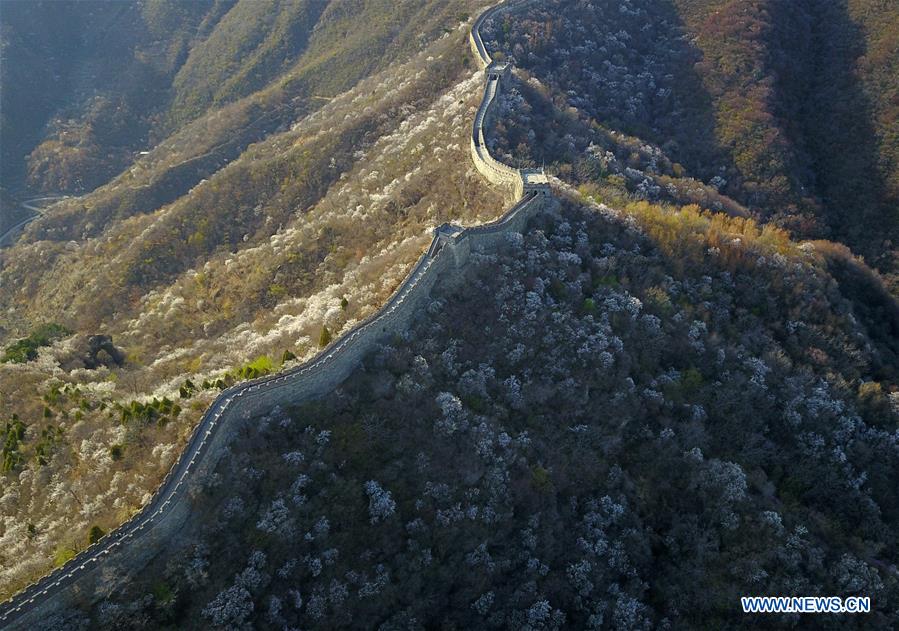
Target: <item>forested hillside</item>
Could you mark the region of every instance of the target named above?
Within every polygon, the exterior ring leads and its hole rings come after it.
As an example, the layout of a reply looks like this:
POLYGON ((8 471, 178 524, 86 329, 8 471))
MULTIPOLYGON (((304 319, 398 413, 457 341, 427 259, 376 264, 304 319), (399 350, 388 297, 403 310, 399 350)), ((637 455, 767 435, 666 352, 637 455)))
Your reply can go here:
MULTIPOLYGON (((101 598, 46 623, 64 628, 331 628, 377 624, 385 628, 720 628, 734 626, 738 595, 756 593, 868 595, 876 605, 870 618, 824 619, 824 628, 899 626, 896 532, 899 527, 899 253, 899 10, 888 0, 544 0, 483 25, 490 54, 515 62, 486 134, 491 153, 507 165, 545 167, 563 204, 493 251, 476 253, 456 284, 442 283, 408 334, 387 340, 341 388, 319 401, 250 419, 213 475, 191 481, 195 520, 137 576, 104 576, 101 598)), ((8 596, 128 519, 151 496, 214 396, 236 382, 297 365, 372 313, 390 296, 444 221, 473 224, 500 216, 510 201, 472 166, 468 143, 485 80, 469 49, 468 30, 489 0, 155 0, 116 3, 68 1, 2 4, 2 200, 30 189, 80 194, 57 204, 0 256, 0 597, 8 596)))
MULTIPOLYGON (((469 9, 466 3, 370 0, 363 3, 292 0, 201 0, 184 3, 164 0, 110 3, 100 0, 6 2, 0 40, 4 62, 2 99, 3 179, 7 186, 27 184, 32 190, 83 193, 102 185, 138 159, 140 151, 150 150, 199 116, 270 87, 242 107, 260 107, 253 118, 263 117, 255 127, 239 117, 218 142, 238 135, 233 148, 218 155, 217 161, 233 159, 244 147, 352 86, 357 80, 389 65, 395 55, 409 54, 465 17, 469 9)), ((188 134, 199 149, 205 146, 201 129, 188 134)), ((182 195, 201 175, 178 190, 182 195)))
MULTIPOLYGON (((479 10, 477 3, 390 4, 331 3, 303 41, 308 56, 279 70, 277 80, 232 103, 215 107, 184 126, 108 184, 87 195, 64 202, 30 227, 16 245, 0 252, 0 325, 5 352, 0 367, 0 429, 4 430, 0 592, 7 594, 85 546, 92 526, 108 530, 127 518, 158 484, 209 401, 224 386, 314 354, 322 344, 374 311, 390 294, 430 241, 432 227, 450 218, 465 223, 492 218, 504 211, 504 195, 485 184, 468 159, 468 133, 482 86, 467 49, 469 17, 479 10), (358 21, 367 26, 350 38, 341 30, 358 21)), ((221 50, 208 57, 222 64, 221 50)))
MULTIPOLYGON (((180 535, 180 545, 166 550, 130 582, 119 579, 111 594, 91 611, 68 611, 63 620, 107 627, 181 625, 198 620, 218 628, 477 628, 584 629, 729 628, 748 620, 738 610, 739 595, 761 593, 869 594, 875 603, 870 616, 821 617, 820 629, 889 628, 898 624, 899 582, 895 567, 899 406, 885 392, 897 379, 896 349, 870 336, 819 254, 744 220, 636 203, 619 213, 572 196, 560 215, 543 216, 495 250, 478 253, 456 285, 440 285, 408 335, 386 341, 338 391, 317 402, 251 419, 215 472, 195 494, 194 518, 180 535)), ((765 627, 790 627, 790 619, 771 616, 765 627)))
POLYGON ((608 129, 627 133, 658 146, 678 168, 715 187, 764 219, 790 229, 797 237, 842 240, 874 265, 894 276, 899 216, 899 105, 899 7, 879 0, 832 1, 828 0, 626 0, 619 2, 549 0, 523 20, 507 19, 493 29, 494 44, 552 89, 557 102, 573 106, 608 129))
POLYGON ((194 39, 206 36, 233 2, 209 0, 181 3, 153 0, 143 3, 118 3, 66 1, 5 2, 0 37, 4 66, 2 77, 2 177, 6 187, 28 185, 53 191, 82 192, 100 186, 133 160, 137 152, 148 148, 159 140, 158 129, 166 107, 170 83, 185 58, 194 39))

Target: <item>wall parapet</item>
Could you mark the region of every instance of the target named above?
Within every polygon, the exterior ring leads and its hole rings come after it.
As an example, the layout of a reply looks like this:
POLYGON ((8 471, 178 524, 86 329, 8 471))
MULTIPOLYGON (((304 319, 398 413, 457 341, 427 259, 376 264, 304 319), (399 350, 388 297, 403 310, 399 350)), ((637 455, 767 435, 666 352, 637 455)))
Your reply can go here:
POLYGON ((476 19, 469 38, 474 52, 488 72, 484 95, 475 117, 471 139, 472 157, 477 168, 490 182, 511 187, 517 202, 495 221, 468 228, 447 224, 435 228, 432 243, 382 308, 346 332, 311 360, 281 373, 250 380, 223 390, 205 412, 182 452, 149 502, 126 522, 58 568, 0 605, 0 626, 11 629, 28 629, 39 625, 42 618, 88 594, 104 568, 112 564, 124 572, 138 570, 180 529, 191 513, 189 489, 193 481, 212 471, 228 448, 228 444, 245 420, 279 406, 294 404, 329 393, 350 375, 368 351, 387 335, 404 331, 429 297, 432 286, 442 277, 457 278, 457 272, 468 260, 472 247, 489 246, 508 232, 522 231, 530 218, 543 209, 557 204, 542 171, 514 169, 494 159, 487 149, 483 134, 502 79, 510 69, 495 64, 484 46, 478 28, 492 16, 534 4, 537 0, 502 3, 485 11, 476 19), (139 537, 143 545, 134 545, 139 537))
POLYGON ((513 0, 499 4, 485 10, 475 21, 470 32, 470 45, 473 53, 478 60, 485 74, 486 80, 484 95, 476 113, 470 138, 470 150, 476 169, 491 183, 511 190, 514 199, 520 199, 527 190, 539 190, 544 194, 549 195, 549 185, 542 170, 513 168, 497 160, 491 155, 486 142, 486 128, 490 121, 492 112, 504 81, 511 75, 511 68, 509 64, 494 61, 484 43, 480 30, 485 22, 502 14, 519 11, 535 4, 539 0, 513 0))

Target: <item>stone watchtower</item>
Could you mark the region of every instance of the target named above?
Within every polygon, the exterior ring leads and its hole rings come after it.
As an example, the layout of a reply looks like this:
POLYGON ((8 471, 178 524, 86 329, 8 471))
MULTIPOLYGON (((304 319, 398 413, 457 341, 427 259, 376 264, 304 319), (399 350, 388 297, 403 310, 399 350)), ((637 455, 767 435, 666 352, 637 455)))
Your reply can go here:
POLYGON ((534 192, 541 196, 551 196, 552 194, 548 177, 545 174, 543 168, 537 169, 521 169, 520 172, 522 180, 523 194, 534 192))
POLYGON ((492 62, 486 69, 487 81, 495 80, 499 80, 501 87, 508 88, 512 77, 512 68, 511 64, 504 62, 492 62))

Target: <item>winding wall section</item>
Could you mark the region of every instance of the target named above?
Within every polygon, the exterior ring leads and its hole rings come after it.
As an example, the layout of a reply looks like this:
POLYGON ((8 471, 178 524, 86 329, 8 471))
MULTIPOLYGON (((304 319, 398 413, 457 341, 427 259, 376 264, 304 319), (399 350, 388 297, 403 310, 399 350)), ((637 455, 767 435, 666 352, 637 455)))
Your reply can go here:
POLYGON ((518 200, 498 221, 466 229, 448 224, 436 228, 432 244, 383 308, 336 340, 316 358, 285 372, 238 384, 221 392, 203 416, 183 452, 149 502, 127 522, 48 575, 0 605, 0 627, 26 629, 38 627, 42 618, 79 600, 91 599, 109 576, 131 572, 143 566, 176 534, 191 512, 190 492, 205 475, 210 473, 227 450, 228 442, 249 418, 268 411, 276 405, 285 406, 327 394, 347 378, 376 343, 389 335, 404 331, 427 300, 432 286, 441 278, 452 281, 468 259, 472 249, 488 249, 510 232, 521 232, 532 215, 556 203, 543 172, 514 169, 492 158, 484 141, 484 130, 502 81, 510 72, 508 65, 496 64, 487 52, 479 31, 484 22, 499 13, 519 9, 535 2, 506 2, 489 9, 478 17, 471 30, 471 48, 482 64, 486 77, 485 94, 473 122, 471 151, 475 166, 489 181, 511 188, 518 200))

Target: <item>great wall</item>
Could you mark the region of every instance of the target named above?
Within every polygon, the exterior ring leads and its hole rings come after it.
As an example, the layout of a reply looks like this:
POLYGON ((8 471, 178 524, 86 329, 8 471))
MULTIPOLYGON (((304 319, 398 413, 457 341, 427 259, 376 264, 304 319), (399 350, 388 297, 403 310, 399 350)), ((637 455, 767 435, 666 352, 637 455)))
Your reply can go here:
POLYGON ((503 13, 521 10, 539 0, 508 0, 485 10, 475 21, 470 32, 470 46, 486 77, 484 95, 475 116, 469 145, 475 167, 489 181, 508 190, 517 201, 499 220, 467 229, 447 223, 435 228, 433 242, 382 309, 354 327, 308 362, 281 373, 241 383, 222 391, 205 413, 180 456, 149 503, 125 523, 63 565, 0 605, 0 624, 6 629, 32 629, 40 626, 41 619, 80 600, 90 600, 104 582, 142 567, 168 542, 190 516, 190 487, 212 472, 245 420, 268 412, 276 406, 286 406, 327 394, 344 381, 376 344, 387 336, 404 331, 429 297, 431 288, 440 279, 451 282, 467 261, 472 250, 488 249, 511 232, 522 232, 531 216, 557 204, 543 171, 508 167, 491 156, 484 135, 501 88, 511 75, 510 65, 494 61, 485 47, 479 28, 488 20, 503 13))

